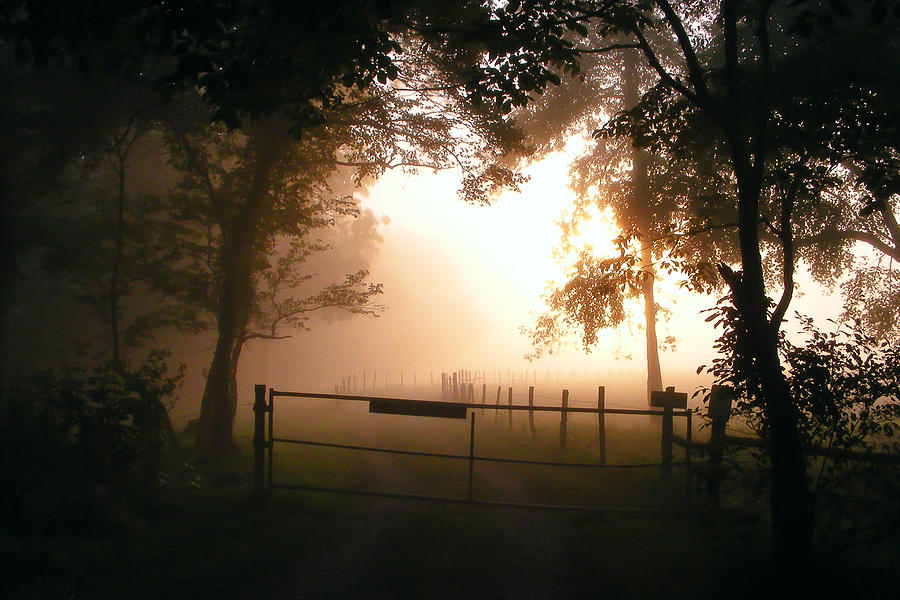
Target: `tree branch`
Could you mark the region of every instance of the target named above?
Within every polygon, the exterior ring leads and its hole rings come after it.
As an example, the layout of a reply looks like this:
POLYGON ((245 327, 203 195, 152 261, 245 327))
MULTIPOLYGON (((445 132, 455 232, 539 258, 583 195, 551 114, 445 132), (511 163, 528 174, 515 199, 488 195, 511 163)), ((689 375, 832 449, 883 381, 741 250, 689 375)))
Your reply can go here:
POLYGON ((698 99, 703 101, 703 105, 711 107, 713 103, 704 79, 704 72, 698 60, 692 44, 681 19, 674 10, 668 0, 657 0, 657 4, 661 9, 675 34, 688 68, 688 76, 691 81, 698 99))
POLYGON ((636 28, 632 31, 639 41, 639 46, 643 51, 650 65, 658 74, 665 83, 686 97, 692 102, 699 106, 703 106, 701 99, 693 92, 670 74, 666 70, 659 60, 646 38, 641 31, 636 28))
POLYGON ((595 53, 605 53, 611 51, 623 49, 642 49, 642 44, 638 43, 621 43, 617 44, 613 44, 599 48, 582 48, 574 47, 573 51, 586 54, 595 53))
MULTIPOLYGON (((770 321, 775 331, 779 329, 792 298, 794 289, 794 273, 795 253, 792 226, 792 216, 795 204, 795 198, 801 182, 801 175, 796 171, 790 186, 784 195, 782 202, 780 214, 780 232, 778 236, 782 244, 783 254, 783 290, 782 295, 773 313, 770 321)), ((805 163, 805 157, 802 162, 805 163)))
POLYGON ((760 44, 760 56, 762 64, 762 80, 758 88, 759 97, 757 109, 754 137, 753 162, 752 168, 755 180, 761 181, 765 163, 766 148, 768 140, 768 129, 767 125, 769 105, 769 89, 772 68, 771 61, 771 46, 768 34, 767 25, 769 14, 772 4, 772 0, 767 0, 761 4, 756 33, 760 44))
POLYGON ((868 232, 853 230, 838 231, 836 230, 827 230, 814 235, 803 238, 796 241, 796 247, 800 248, 833 241, 852 240, 866 243, 886 255, 891 257, 896 260, 900 261, 900 247, 895 247, 888 244, 878 237, 868 232))
POLYGON ((889 203, 885 199, 884 204, 884 208, 880 211, 884 218, 885 224, 893 242, 894 248, 900 248, 900 225, 889 203))

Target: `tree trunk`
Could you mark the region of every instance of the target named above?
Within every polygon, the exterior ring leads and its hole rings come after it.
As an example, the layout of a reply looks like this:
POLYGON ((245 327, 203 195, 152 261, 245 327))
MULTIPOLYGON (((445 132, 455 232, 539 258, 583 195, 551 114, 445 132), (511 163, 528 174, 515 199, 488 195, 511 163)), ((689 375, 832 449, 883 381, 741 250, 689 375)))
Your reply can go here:
MULTIPOLYGON (((636 219, 640 236, 640 246, 641 268, 643 275, 641 290, 644 303, 647 375, 647 400, 649 406, 650 391, 662 389, 661 371, 656 330, 657 310, 654 291, 655 273, 653 267, 653 258, 650 243, 650 204, 649 158, 643 150, 632 145, 632 169, 631 176, 632 196, 629 212, 636 219)), ((630 109, 640 103, 640 95, 636 63, 635 50, 624 51, 623 72, 623 99, 625 107, 630 109)))
POLYGON ((126 178, 125 159, 119 147, 116 148, 118 185, 116 201, 116 219, 114 235, 114 255, 108 290, 112 359, 112 363, 118 368, 121 364, 119 309, 121 291, 119 287, 119 278, 123 260, 124 230, 125 178, 126 178))
POLYGON ((743 272, 727 277, 740 317, 739 352, 751 359, 755 369, 768 430, 768 445, 771 461, 770 493, 773 549, 775 566, 784 581, 802 582, 806 579, 811 555, 812 523, 812 508, 805 463, 799 436, 797 410, 781 364, 778 352, 778 323, 771 323, 768 316, 769 299, 766 294, 761 261, 759 233, 759 207, 760 187, 758 179, 753 177, 747 160, 741 160, 742 154, 733 151, 739 198, 738 208, 739 232, 743 272))
POLYGON ((216 322, 218 336, 203 395, 196 448, 203 458, 214 461, 223 459, 234 453, 233 427, 237 404, 237 372, 239 360, 250 318, 255 290, 253 266, 261 247, 260 241, 265 235, 261 221, 278 159, 289 140, 283 123, 276 118, 254 123, 248 128, 247 144, 255 153, 252 180, 243 202, 226 222, 219 222, 222 233, 222 246, 220 250, 220 286, 218 292, 216 322))
POLYGON ((646 241, 642 241, 641 245, 642 267, 644 274, 642 285, 642 293, 644 305, 646 344, 647 382, 647 396, 648 406, 651 391, 663 389, 656 328, 657 314, 657 309, 655 301, 654 286, 655 275, 652 266, 652 256, 646 241))
POLYGON ((250 260, 241 260, 240 254, 247 254, 247 249, 241 251, 229 247, 224 252, 223 277, 217 311, 217 342, 208 375, 203 397, 196 445, 204 457, 213 460, 223 459, 235 452, 232 434, 237 402, 236 375, 238 361, 250 312, 250 303, 252 296, 252 281, 249 270, 250 260))

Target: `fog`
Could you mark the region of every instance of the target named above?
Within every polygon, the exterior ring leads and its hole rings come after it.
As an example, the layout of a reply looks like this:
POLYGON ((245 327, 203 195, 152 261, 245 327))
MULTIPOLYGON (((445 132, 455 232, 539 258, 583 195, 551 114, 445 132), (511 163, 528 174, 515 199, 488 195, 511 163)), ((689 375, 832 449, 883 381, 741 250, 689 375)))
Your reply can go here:
MULTIPOLYGON (((395 387, 403 376, 405 395, 435 395, 435 388, 425 389, 432 380, 439 384, 441 373, 463 369, 483 371, 490 385, 507 384, 511 373, 517 397, 527 392, 524 377, 542 393, 558 399, 561 389, 580 387, 587 402, 595 401, 591 386, 606 385, 609 401, 621 406, 646 407, 645 340, 637 303, 630 321, 618 329, 601 332, 601 342, 588 353, 575 341, 532 362, 524 358, 533 348, 520 327, 530 325, 543 307, 542 294, 548 281, 561 276, 560 262, 553 256, 560 232, 556 220, 572 203, 566 177, 569 155, 560 151, 526 169, 531 178, 518 193, 507 192, 488 206, 469 206, 457 197, 458 180, 454 172, 392 172, 358 193, 381 242, 364 237, 373 247, 353 258, 334 261, 351 268, 355 260, 369 267, 372 281, 384 283, 384 294, 377 301, 386 307, 380 317, 344 317, 311 320, 308 331, 295 331, 289 339, 250 343, 241 358, 238 393, 247 423, 253 384, 262 383, 280 390, 331 392, 346 378, 356 378, 357 393, 362 393, 364 376, 370 394, 373 375, 381 395, 398 391, 384 389, 385 378, 395 387)), ((710 376, 695 371, 712 360, 717 332, 701 312, 715 305, 716 296, 690 294, 665 281, 659 285, 658 302, 671 312, 658 324, 660 341, 671 334, 676 342, 660 354, 664 384, 690 393, 712 383, 710 376)), ((187 382, 172 416, 178 423, 197 415, 203 381, 202 370, 208 355, 202 344, 195 345, 187 382)), ((804 302, 803 311, 822 320, 838 315, 841 301, 800 274, 798 289, 817 302, 804 302)), ((338 254, 353 255, 352 249, 337 247, 338 254)))

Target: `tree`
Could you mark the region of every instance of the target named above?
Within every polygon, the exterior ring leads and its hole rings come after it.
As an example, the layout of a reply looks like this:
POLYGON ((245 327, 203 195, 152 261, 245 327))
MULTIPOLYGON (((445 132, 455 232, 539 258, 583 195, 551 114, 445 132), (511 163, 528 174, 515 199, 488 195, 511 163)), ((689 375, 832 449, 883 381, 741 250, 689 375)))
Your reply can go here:
MULTIPOLYGON (((684 196, 700 191, 714 195, 719 178, 690 178, 672 171, 663 157, 645 149, 640 141, 648 135, 630 123, 628 133, 620 133, 616 126, 622 121, 634 122, 640 117, 641 79, 645 90, 653 83, 648 72, 639 72, 634 49, 625 49, 619 54, 588 55, 583 58, 581 77, 568 79, 561 89, 545 95, 525 112, 526 131, 530 122, 544 122, 549 112, 551 122, 565 122, 565 126, 537 132, 556 138, 593 131, 595 140, 573 163, 570 172, 572 190, 576 191, 576 205, 561 221, 561 256, 577 255, 577 260, 569 266, 568 280, 550 290, 546 296, 548 311, 538 317, 537 325, 530 332, 538 353, 558 342, 572 326, 579 329, 585 350, 596 344, 599 329, 618 326, 629 317, 625 306, 628 298, 643 299, 647 368, 647 392, 662 389, 656 326, 658 308, 653 286, 657 270, 671 273, 675 267, 690 274, 689 287, 706 292, 716 284, 710 276, 711 265, 708 261, 710 246, 724 253, 727 242, 712 229, 682 239, 676 249, 670 242, 674 229, 683 219, 684 196), (597 256, 589 241, 581 249, 572 243, 582 226, 604 210, 610 210, 621 234, 615 243, 617 255, 597 256)), ((591 40, 594 45, 602 45, 602 40, 591 40)))
MULTIPOLYGON (((803 37, 798 30, 806 21, 807 6, 768 1, 745 3, 723 0, 717 8, 658 0, 649 3, 539 2, 510 3, 494 13, 497 20, 508 22, 524 19, 570 29, 583 38, 592 27, 603 37, 617 36, 604 50, 611 51, 627 46, 640 49, 645 63, 657 73, 658 83, 642 102, 649 109, 670 108, 656 114, 658 144, 683 122, 702 128, 723 149, 733 193, 730 204, 736 217, 735 229, 740 259, 738 268, 721 261, 717 269, 731 293, 738 340, 733 349, 740 355, 737 363, 755 383, 753 391, 768 425, 768 449, 771 459, 771 505, 774 557, 780 573, 798 583, 804 581, 811 551, 811 502, 798 426, 798 409, 781 364, 778 342, 783 318, 793 296, 793 272, 796 264, 795 229, 801 224, 815 228, 816 222, 798 213, 797 191, 813 192, 804 157, 782 152, 774 135, 786 129, 778 108, 796 97, 826 102, 829 92, 803 78, 791 80, 803 63, 818 72, 827 65, 820 59, 837 40, 826 34, 803 37), (765 240, 772 238, 781 249, 768 266, 763 260, 765 240), (678 50, 677 60, 665 59, 657 42, 663 38, 678 50), (782 282, 781 296, 773 306, 768 292, 782 282), (787 184, 778 196, 768 194, 779 178, 787 184), (776 209, 773 221, 764 212, 769 206, 776 209), (772 286, 773 266, 777 274, 772 286)), ((856 92, 869 98, 856 121, 811 119, 803 124, 805 144, 819 136, 838 141, 847 124, 888 123, 889 105, 870 92, 867 80, 848 63, 845 82, 857 84, 856 92)), ((864 15, 852 15, 843 22, 852 40, 873 22, 864 15)), ((836 22, 832 13, 848 9, 844 3, 806 3, 836 22)), ((878 29, 880 45, 893 47, 888 29, 878 29)), ((840 49, 863 58, 862 47, 854 43, 840 49)), ((859 139, 860 146, 872 148, 877 138, 869 134, 859 139)), ((516 45, 509 54, 528 53, 528 46, 516 45)), ((491 87, 499 95, 501 86, 491 87)), ((852 127, 862 133, 866 127, 852 127)))
MULTIPOLYGON (((494 189, 517 184, 518 176, 495 161, 499 148, 509 149, 517 143, 512 129, 490 111, 468 105, 464 88, 471 82, 484 46, 484 9, 478 1, 439 11, 429 2, 346 2, 338 6, 271 0, 254 5, 252 14, 243 3, 218 2, 202 6, 148 2, 111 7, 89 4, 76 11, 58 10, 38 0, 20 3, 15 12, 3 11, 0 34, 14 46, 20 59, 42 67, 73 63, 88 75, 110 71, 130 75, 150 73, 163 100, 196 88, 213 121, 241 131, 252 144, 252 185, 240 191, 232 214, 223 210, 216 220, 222 243, 217 261, 221 279, 217 284, 217 297, 230 299, 217 307, 216 324, 219 337, 202 410, 200 443, 221 455, 230 445, 234 374, 253 301, 253 275, 262 272, 258 263, 275 244, 263 226, 270 215, 273 186, 283 180, 279 161, 290 155, 292 145, 313 135, 316 152, 308 182, 323 182, 330 171, 339 166, 355 167, 361 180, 390 168, 461 168, 465 173, 462 194, 476 201, 484 201, 494 189), (428 40, 400 47, 412 29, 428 40)), ((206 162, 202 144, 182 143, 182 168, 201 173, 223 167, 206 162)), ((527 67, 545 79, 553 75, 539 63, 527 67)), ((290 313, 298 308, 279 303, 276 308, 290 313)), ((218 182, 198 188, 216 193, 218 182)), ((346 283, 350 288, 362 282, 359 277, 346 283)))
POLYGON ((284 120, 271 119, 253 124, 241 133, 203 124, 168 131, 166 143, 179 178, 168 208, 171 231, 168 241, 181 249, 172 268, 161 271, 157 286, 195 312, 199 327, 216 331, 216 341, 203 398, 197 448, 215 460, 232 448, 232 428, 237 402, 236 375, 241 352, 248 340, 281 338, 284 326, 302 326, 310 312, 330 307, 361 314, 376 314, 380 308, 371 299, 382 291, 380 285, 365 283, 365 270, 347 276, 343 282, 329 284, 305 298, 296 298, 296 289, 315 275, 302 271, 308 256, 328 248, 315 239, 316 231, 333 225, 336 219, 359 213, 352 199, 330 197, 326 179, 333 166, 334 147, 329 136, 308 136, 300 143, 286 135, 284 120))
POLYGON ((348 170, 359 184, 391 168, 459 168, 464 179, 460 193, 471 202, 484 202, 495 189, 516 185, 521 177, 494 161, 505 151, 514 151, 519 140, 514 131, 494 113, 470 106, 456 78, 456 65, 428 49, 411 45, 398 60, 397 78, 391 83, 373 83, 366 91, 345 90, 346 97, 329 111, 325 123, 307 128, 299 138, 287 134, 293 123, 288 116, 245 121, 240 129, 209 128, 188 117, 185 127, 171 127, 167 136, 174 167, 180 176, 172 229, 187 227, 181 235, 196 267, 186 276, 165 278, 182 289, 164 288, 168 294, 182 297, 186 306, 204 307, 213 314, 217 341, 201 409, 198 450, 215 458, 229 451, 236 399, 236 371, 242 347, 248 340, 280 338, 283 326, 303 327, 310 312, 329 308, 367 314, 378 312, 369 300, 382 289, 364 282, 365 272, 350 273, 344 281, 298 298, 286 292, 309 283, 312 275, 302 270, 306 257, 326 247, 309 236, 317 229, 333 225, 335 217, 356 214, 356 205, 351 199, 334 197, 328 183, 339 169, 348 170))

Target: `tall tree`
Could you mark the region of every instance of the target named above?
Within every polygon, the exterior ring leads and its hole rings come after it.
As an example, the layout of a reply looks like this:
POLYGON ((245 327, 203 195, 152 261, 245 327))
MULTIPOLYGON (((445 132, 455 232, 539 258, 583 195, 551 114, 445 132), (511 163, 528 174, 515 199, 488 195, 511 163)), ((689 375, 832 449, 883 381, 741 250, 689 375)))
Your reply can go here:
POLYGON ((309 312, 329 307, 372 315, 379 310, 370 300, 381 291, 381 286, 365 282, 365 270, 347 276, 346 281, 328 284, 306 297, 297 297, 297 288, 315 275, 303 270, 307 257, 328 248, 316 239, 317 232, 334 224, 336 219, 356 214, 356 205, 351 199, 331 198, 326 179, 333 167, 334 146, 328 136, 308 136, 300 143, 285 134, 285 120, 271 119, 252 123, 244 130, 231 132, 201 123, 167 132, 167 143, 179 181, 168 202, 171 232, 167 240, 183 249, 172 268, 161 271, 157 286, 197 312, 198 326, 215 331, 216 342, 202 402, 197 448, 213 460, 232 450, 232 429, 237 401, 237 369, 242 350, 249 339, 282 337, 281 327, 302 325, 309 312))
MULTIPOLYGON (((710 196, 723 193, 722 178, 709 175, 717 167, 707 160, 702 176, 670 169, 665 153, 646 148, 649 131, 637 124, 645 122, 640 104, 643 93, 653 87, 652 71, 640 63, 636 48, 624 48, 619 52, 588 52, 582 58, 582 74, 567 79, 561 87, 547 93, 517 116, 532 140, 535 136, 549 149, 568 136, 594 133, 594 139, 570 166, 570 186, 575 193, 575 206, 561 218, 560 258, 575 259, 569 268, 567 280, 550 290, 546 297, 548 309, 529 331, 538 353, 551 348, 574 327, 579 330, 585 350, 597 343, 599 329, 621 325, 629 316, 626 303, 629 298, 639 298, 643 303, 646 349, 648 391, 662 389, 656 326, 658 309, 654 285, 658 271, 668 274, 677 268, 689 277, 684 283, 693 290, 707 292, 716 287, 715 274, 710 258, 713 247, 720 256, 728 251, 728 240, 716 228, 700 227, 690 235, 680 236, 678 246, 671 244, 677 230, 683 227, 688 196, 700 194, 710 196), (584 240, 582 248, 575 243, 588 221, 610 214, 620 234, 611 255, 598 255, 593 247, 596 240, 584 240), (628 131, 618 126, 625 120, 628 131)), ((595 37, 589 41, 594 48, 603 48, 604 41, 595 37)))
MULTIPOLYGON (((616 224, 621 230, 634 232, 638 248, 637 277, 621 279, 624 255, 618 260, 597 259, 589 249, 582 250, 567 282, 549 291, 547 298, 548 312, 538 317, 538 324, 530 332, 537 357, 546 348, 558 343, 567 330, 569 322, 583 331, 582 342, 586 349, 596 344, 598 329, 619 326, 625 318, 624 303, 626 296, 637 295, 643 300, 648 399, 650 391, 663 389, 657 335, 657 306, 654 290, 655 273, 651 222, 655 215, 652 207, 659 204, 652 196, 648 156, 645 150, 632 143, 628 149, 607 143, 603 148, 591 148, 576 164, 572 173, 577 205, 563 224, 563 257, 575 250, 570 239, 585 221, 593 217, 590 207, 612 207, 616 224)), ((622 60, 614 64, 592 61, 591 69, 586 68, 580 82, 566 82, 570 85, 597 89, 590 104, 579 106, 583 111, 566 109, 566 132, 585 133, 573 131, 577 123, 589 127, 606 114, 634 108, 640 100, 639 77, 632 52, 625 52, 622 60), (604 84, 585 84, 587 77, 604 80, 604 84), (621 77, 611 74, 613 70, 619 71, 621 77)), ((524 117, 527 121, 538 119, 548 110, 547 100, 542 99, 544 105, 524 117)), ((549 102, 569 104, 570 94, 549 94, 549 102)))
MULTIPOLYGON (((332 147, 332 157, 317 156, 326 172, 344 164, 357 169, 361 179, 395 167, 461 168, 465 172, 462 193, 469 199, 483 202, 494 188, 516 184, 517 175, 494 162, 499 149, 516 143, 512 131, 493 112, 466 105, 465 86, 471 82, 487 37, 481 29, 487 12, 480 2, 462 3, 450 10, 439 10, 430 2, 401 0, 373 3, 363 0, 332 5, 266 0, 249 8, 241 3, 219 2, 195 4, 143 2, 112 6, 97 2, 74 10, 58 9, 39 0, 27 0, 1 15, 0 34, 15 46, 18 56, 39 66, 73 63, 89 74, 111 70, 128 74, 152 72, 158 94, 166 99, 184 90, 198 89, 215 122, 240 129, 255 144, 251 171, 236 209, 242 220, 230 214, 220 219, 222 237, 220 298, 230 298, 216 315, 219 339, 201 417, 201 442, 217 454, 228 450, 233 412, 232 378, 252 301, 252 278, 261 247, 271 246, 271 238, 259 229, 271 206, 272 186, 280 180, 279 164, 299 138, 316 137, 320 147, 332 147), (429 40, 402 47, 405 32, 413 30, 429 40), (415 48, 430 51, 425 63, 415 48)), ((528 70, 550 74, 541 64, 534 64, 528 70)), ((202 152, 195 156, 199 165, 204 159, 202 152)), ((206 189, 216 191, 216 181, 206 189)))
MULTIPOLYGON (((814 198, 803 155, 782 154, 775 135, 787 126, 778 109, 796 98, 827 102, 830 91, 803 78, 789 79, 803 62, 818 74, 827 64, 821 60, 835 44, 861 58, 862 46, 848 42, 876 23, 878 46, 893 47, 892 37, 871 14, 851 14, 843 21, 840 39, 814 31, 817 23, 835 24, 848 6, 843 3, 781 3, 768 0, 748 3, 724 0, 716 7, 659 0, 647 3, 562 1, 509 3, 494 13, 498 22, 509 24, 525 19, 549 27, 569 27, 575 52, 590 28, 610 41, 603 52, 635 47, 659 79, 651 94, 645 94, 643 105, 657 121, 656 143, 662 147, 684 122, 707 132, 712 145, 722 148, 733 193, 729 204, 736 217, 735 228, 740 265, 719 263, 718 270, 734 304, 741 376, 753 381, 752 392, 765 422, 771 465, 771 503, 773 544, 776 565, 784 575, 803 582, 809 562, 812 519, 805 460, 798 431, 798 409, 783 373, 778 343, 784 316, 793 296, 793 274, 797 258, 795 240, 798 225, 815 226, 815 221, 798 212, 797 191, 814 198), (660 39, 677 49, 677 56, 669 60, 661 50, 660 39), (769 194, 780 177, 786 185, 783 194, 769 194), (768 294, 781 285, 781 296, 773 306, 768 294), (775 254, 764 251, 767 240, 773 240, 779 249, 775 254), (799 35, 812 14, 812 35, 799 35), (773 207, 773 220, 765 211, 773 207)), ((857 87, 869 101, 854 121, 811 118, 803 124, 805 141, 821 136, 834 140, 840 139, 842 130, 852 123, 887 123, 888 105, 873 93, 862 68, 849 66, 841 82, 857 87)), ((527 45, 514 45, 509 54, 530 53, 527 45)), ((869 146, 878 137, 866 134, 860 142, 869 146)), ((502 87, 487 82, 494 94, 503 95, 502 87)), ((884 5, 872 2, 874 12, 884 5)), ((698 209, 705 199, 696 197, 698 209)))

